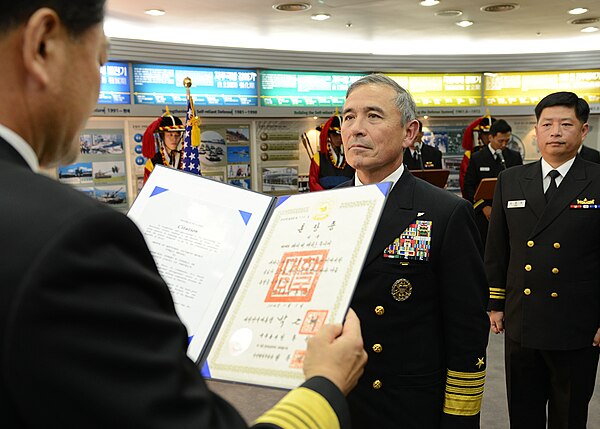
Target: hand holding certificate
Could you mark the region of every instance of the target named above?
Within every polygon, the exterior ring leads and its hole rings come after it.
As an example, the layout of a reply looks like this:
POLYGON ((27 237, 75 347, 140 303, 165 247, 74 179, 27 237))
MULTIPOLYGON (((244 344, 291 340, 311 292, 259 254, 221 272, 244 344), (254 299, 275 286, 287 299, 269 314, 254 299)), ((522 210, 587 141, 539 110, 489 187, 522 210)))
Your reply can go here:
POLYGON ((144 233, 159 268, 172 292, 178 313, 186 325, 191 338, 188 355, 200 364, 205 360, 209 350, 208 367, 210 377, 278 387, 293 387, 303 380, 302 370, 307 340, 326 323, 342 323, 389 189, 389 183, 275 198, 165 168, 157 168, 130 210, 130 215, 144 233))

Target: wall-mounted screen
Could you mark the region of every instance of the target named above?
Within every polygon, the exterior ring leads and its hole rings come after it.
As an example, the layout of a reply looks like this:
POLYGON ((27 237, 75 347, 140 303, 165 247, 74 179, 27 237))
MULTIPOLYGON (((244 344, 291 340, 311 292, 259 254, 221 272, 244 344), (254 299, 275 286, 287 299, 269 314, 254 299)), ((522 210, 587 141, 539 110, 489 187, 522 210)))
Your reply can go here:
POLYGON ((119 62, 108 62, 100 68, 101 78, 101 86, 98 100, 98 104, 130 104, 131 100, 128 64, 119 62))
POLYGON ((134 99, 136 104, 153 104, 186 105, 186 90, 183 84, 184 78, 189 77, 192 81, 191 93, 196 106, 254 106, 258 105, 257 90, 257 71, 249 69, 233 69, 143 64, 133 64, 133 75, 134 99))
POLYGON ((365 73, 350 73, 310 72, 276 71, 268 71, 260 72, 260 90, 261 106, 270 107, 325 107, 342 106, 345 100, 346 91, 351 83, 359 79, 365 73))
POLYGON ((544 96, 557 91, 568 91, 573 92, 590 103, 600 103, 600 70, 581 70, 577 71, 534 72, 486 73, 484 94, 485 104, 491 106, 505 106, 536 105, 544 96))
POLYGON ((470 106, 480 106, 482 94, 482 74, 451 74, 386 74, 401 86, 409 91, 413 97, 418 107, 447 107, 470 106))

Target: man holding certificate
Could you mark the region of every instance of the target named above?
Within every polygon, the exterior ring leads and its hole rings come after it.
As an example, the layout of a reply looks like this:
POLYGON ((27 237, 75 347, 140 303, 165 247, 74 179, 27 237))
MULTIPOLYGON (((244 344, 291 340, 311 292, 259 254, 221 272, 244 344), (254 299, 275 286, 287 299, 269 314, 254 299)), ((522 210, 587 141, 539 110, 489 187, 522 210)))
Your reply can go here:
MULTIPOLYGON (((107 41, 103 32, 104 0, 31 0, 4 2, 0 23, 0 47, 5 59, 0 65, 0 90, 4 98, 0 110, 0 235, 2 239, 0 249, 0 410, 3 428, 22 428, 247 428, 246 423, 232 406, 208 390, 198 368, 186 355, 188 334, 176 314, 170 293, 159 272, 140 232, 130 219, 93 199, 38 173, 39 167, 72 162, 78 151, 77 135, 97 102, 100 83, 100 67, 107 59, 107 41)), ((350 310, 344 325, 326 325, 309 340, 304 363, 306 382, 256 421, 255 427, 349 428, 349 417, 344 397, 359 379, 366 359, 357 316, 350 310)))
POLYGON ((482 258, 482 247, 471 206, 463 199, 414 177, 403 165, 403 152, 417 136, 419 127, 415 117, 415 104, 409 93, 388 77, 376 74, 361 78, 349 87, 343 111, 342 136, 349 164, 356 169, 356 176, 344 186, 353 186, 388 181, 394 182, 369 252, 351 305, 361 318, 364 342, 370 359, 356 389, 348 396, 354 428, 477 428, 486 372, 486 352, 489 324, 486 308, 488 296, 482 258), (468 271, 464 269, 463 260, 471 261, 468 271))

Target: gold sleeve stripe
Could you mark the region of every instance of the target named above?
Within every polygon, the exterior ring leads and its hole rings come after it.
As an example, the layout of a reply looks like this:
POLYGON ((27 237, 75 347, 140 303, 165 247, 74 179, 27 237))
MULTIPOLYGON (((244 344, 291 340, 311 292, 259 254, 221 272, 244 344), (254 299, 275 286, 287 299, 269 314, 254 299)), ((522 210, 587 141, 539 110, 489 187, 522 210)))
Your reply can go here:
POLYGON ((340 425, 336 414, 327 400, 318 393, 308 388, 301 387, 291 391, 283 398, 271 409, 257 419, 254 423, 272 424, 278 426, 283 429, 296 429, 300 428, 315 429, 325 427, 335 429, 339 429, 340 425))
POLYGON ((489 287, 490 292, 494 292, 505 293, 506 289, 502 288, 497 288, 489 287))
POLYGON ((504 300, 505 298, 505 294, 495 294, 491 293, 489 297, 491 299, 499 299, 504 300))
POLYGON ((473 416, 478 414, 481 408, 482 394, 474 396, 467 396, 457 395, 447 392, 445 393, 444 408, 444 413, 451 415, 466 416, 473 416))
POLYGON ((447 376, 450 377, 466 379, 485 378, 486 372, 485 370, 477 372, 463 372, 453 371, 448 369, 447 372, 447 376))
POLYGON ((451 378, 447 378, 446 384, 449 385, 468 387, 475 387, 484 385, 485 381, 485 378, 470 380, 464 380, 451 378))
POLYGON ((470 395, 468 396, 482 394, 484 390, 484 386, 483 385, 473 388, 465 388, 446 385, 446 389, 445 387, 446 392, 454 393, 462 395, 470 395))

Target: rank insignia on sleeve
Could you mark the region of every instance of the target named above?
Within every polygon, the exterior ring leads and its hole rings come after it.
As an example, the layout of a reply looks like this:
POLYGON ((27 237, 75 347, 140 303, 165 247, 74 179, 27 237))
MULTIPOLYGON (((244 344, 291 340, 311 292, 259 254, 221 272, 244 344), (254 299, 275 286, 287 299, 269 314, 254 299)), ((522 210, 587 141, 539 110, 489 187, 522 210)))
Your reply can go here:
POLYGON ((395 239, 393 243, 386 248, 383 255, 386 258, 400 259, 422 261, 427 261, 429 257, 431 235, 432 221, 418 220, 412 224, 402 233, 400 237, 395 239))

